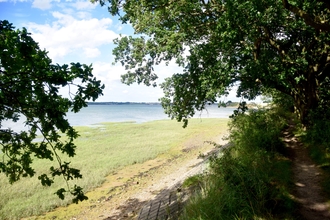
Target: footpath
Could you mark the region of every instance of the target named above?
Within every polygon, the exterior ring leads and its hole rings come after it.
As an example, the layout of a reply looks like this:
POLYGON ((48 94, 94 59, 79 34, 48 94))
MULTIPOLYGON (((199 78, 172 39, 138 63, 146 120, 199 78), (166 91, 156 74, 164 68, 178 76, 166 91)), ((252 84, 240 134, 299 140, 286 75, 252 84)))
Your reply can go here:
POLYGON ((293 193, 294 200, 299 204, 299 208, 297 211, 298 216, 297 219, 306 220, 330 220, 330 205, 327 201, 322 190, 321 186, 322 176, 322 172, 321 168, 316 165, 311 159, 308 153, 308 151, 298 139, 292 134, 293 126, 292 126, 284 133, 285 137, 284 141, 289 149, 292 162, 293 166, 293 178, 295 186, 295 189, 293 193))

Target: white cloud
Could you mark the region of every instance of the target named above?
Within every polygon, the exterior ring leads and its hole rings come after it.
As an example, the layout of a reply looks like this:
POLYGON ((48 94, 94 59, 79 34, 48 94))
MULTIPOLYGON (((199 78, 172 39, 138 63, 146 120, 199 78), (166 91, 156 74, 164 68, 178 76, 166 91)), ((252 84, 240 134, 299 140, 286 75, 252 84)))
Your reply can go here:
POLYGON ((80 0, 78 1, 74 3, 73 2, 73 7, 79 10, 94 9, 97 5, 98 4, 94 4, 87 0, 83 1, 80 0))
POLYGON ((0 2, 15 2, 13 3, 20 2, 25 2, 29 0, 0 0, 0 2))
MULTIPOLYGON (((107 62, 103 61, 98 61, 93 63, 93 75, 104 84, 105 84, 104 95, 97 100, 100 101, 121 101, 152 102, 157 102, 160 97, 164 96, 162 90, 158 87, 154 88, 153 86, 148 87, 142 84, 138 85, 135 83, 129 86, 121 83, 121 75, 126 73, 125 68, 120 65, 112 65, 111 61, 107 62)), ((171 62, 169 66, 164 66, 166 65, 159 66, 159 70, 161 70, 156 72, 162 78, 169 76, 173 73, 181 71, 171 62)), ((162 81, 161 79, 158 81, 162 81)))
POLYGON ((128 86, 120 82, 121 75, 125 73, 125 68, 120 65, 115 66, 110 63, 102 62, 94 62, 93 65, 93 75, 104 84, 105 84, 104 95, 97 100, 100 101, 139 101, 137 102, 143 101, 154 102, 158 101, 158 98, 162 97, 162 90, 159 88, 148 87, 143 85, 139 85, 135 84, 128 86))
POLYGON ((73 12, 75 13, 77 18, 82 19, 91 19, 92 17, 91 13, 83 11, 78 11, 80 12, 73 12))
MULTIPOLYGON (((55 1, 53 0, 34 0, 32 4, 33 9, 34 8, 37 8, 42 10, 46 10, 51 8, 52 6, 51 2, 55 1)), ((58 2, 61 0, 54 0, 58 2)))
POLYGON ((125 73, 125 69, 123 67, 119 66, 114 66, 109 62, 110 63, 102 62, 97 62, 93 63, 93 74, 104 83, 110 83, 110 84, 114 81, 120 81, 121 77, 121 75, 125 73))
POLYGON ((111 44, 114 38, 118 37, 118 34, 109 29, 112 24, 112 20, 108 18, 98 19, 95 18, 79 20, 71 15, 65 14, 58 12, 53 12, 52 15, 56 20, 50 24, 44 24, 42 25, 34 23, 28 23, 28 30, 33 33, 33 38, 39 43, 41 48, 45 48, 49 53, 50 58, 54 59, 61 58, 71 53, 84 54, 91 52, 93 57, 100 55, 97 48, 105 44, 111 44))
POLYGON ((155 72, 158 76, 160 78, 156 81, 160 82, 163 82, 165 78, 171 77, 174 73, 181 73, 183 72, 183 68, 179 67, 175 62, 174 60, 170 61, 167 66, 163 62, 161 65, 157 66, 155 66, 155 72))
POLYGON ((57 19, 58 19, 57 23, 64 25, 68 25, 76 20, 72 15, 68 14, 64 14, 57 11, 56 11, 52 13, 52 16, 57 19))
POLYGON ((97 48, 84 48, 84 55, 89 58, 91 58, 98 57, 101 53, 99 49, 97 48))
POLYGON ((123 29, 123 25, 120 24, 116 26, 116 30, 119 32, 123 29))

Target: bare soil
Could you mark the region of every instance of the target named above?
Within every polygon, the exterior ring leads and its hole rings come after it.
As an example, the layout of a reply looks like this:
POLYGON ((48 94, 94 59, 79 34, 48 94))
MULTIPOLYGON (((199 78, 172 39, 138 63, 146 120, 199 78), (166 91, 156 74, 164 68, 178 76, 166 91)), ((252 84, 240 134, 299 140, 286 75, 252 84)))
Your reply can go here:
POLYGON ((306 220, 323 220, 330 219, 330 204, 322 191, 321 185, 322 177, 323 179, 322 169, 315 164, 310 157, 307 149, 303 145, 292 133, 293 127, 291 126, 285 133, 285 141, 289 150, 293 165, 293 180, 295 185, 295 189, 293 193, 294 200, 299 204, 299 208, 297 211, 297 219, 306 220))

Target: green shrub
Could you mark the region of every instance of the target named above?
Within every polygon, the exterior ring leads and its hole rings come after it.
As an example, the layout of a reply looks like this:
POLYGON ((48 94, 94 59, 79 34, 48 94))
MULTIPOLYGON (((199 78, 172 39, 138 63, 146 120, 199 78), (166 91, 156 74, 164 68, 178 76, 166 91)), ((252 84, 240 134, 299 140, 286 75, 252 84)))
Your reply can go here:
POLYGON ((198 195, 193 198, 190 202, 181 218, 186 219, 268 219, 283 218, 295 208, 294 203, 289 196, 288 189, 291 183, 291 175, 290 162, 277 152, 282 150, 284 146, 280 139, 281 132, 286 124, 284 119, 280 117, 273 110, 264 110, 251 111, 247 114, 239 114, 232 119, 230 126, 230 141, 234 146, 221 152, 221 156, 212 159, 210 163, 210 173, 204 180, 203 188, 198 195))
POLYGON ((239 115, 232 120, 230 124, 230 141, 242 151, 261 150, 265 150, 273 153, 278 152, 282 150, 284 146, 280 138, 281 132, 286 124, 285 120, 275 112, 273 110, 265 109, 260 109, 256 111, 249 111, 248 115, 243 114, 239 115))
POLYGON ((204 175, 199 174, 189 177, 183 182, 182 187, 187 188, 192 187, 196 187, 200 185, 202 181, 203 177, 203 176, 204 175))
POLYGON ((328 110, 326 111, 321 109, 317 109, 319 110, 316 110, 310 114, 311 127, 307 129, 303 139, 304 142, 312 144, 321 146, 325 149, 326 149, 330 150, 330 111, 328 110))

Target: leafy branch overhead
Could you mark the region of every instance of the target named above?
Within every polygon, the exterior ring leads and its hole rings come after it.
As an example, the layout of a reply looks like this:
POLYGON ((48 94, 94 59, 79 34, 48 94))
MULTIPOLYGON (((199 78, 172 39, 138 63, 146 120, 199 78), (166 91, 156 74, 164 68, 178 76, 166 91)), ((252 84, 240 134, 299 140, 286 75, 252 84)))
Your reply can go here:
MULTIPOLYGON (((56 176, 63 176, 66 182, 70 180, 82 177, 79 170, 71 167, 69 162, 62 161, 60 155, 65 154, 70 157, 75 156, 75 146, 74 141, 79 135, 65 117, 68 111, 78 112, 82 108, 87 106, 87 100, 95 101, 102 93, 104 85, 92 75, 92 66, 78 63, 67 65, 52 64, 45 50, 41 50, 38 45, 31 37, 25 28, 17 31, 7 20, 0 21, 0 138, 1 150, 0 171, 7 175, 11 184, 23 177, 32 176, 36 173, 32 166, 34 158, 58 161, 58 168, 50 167, 50 174, 42 174, 38 177, 42 185, 48 186, 52 184, 56 176), (16 131, 2 126, 5 120, 24 123, 26 131, 16 131), (63 97, 58 91, 63 88, 69 89, 68 98, 63 97), (41 134, 43 139, 37 143, 35 139, 41 134)), ((83 193, 78 185, 71 189, 68 184, 68 189, 61 189, 56 193, 64 199, 64 192, 69 191, 74 197, 74 202, 88 198, 83 193)))
POLYGON ((134 82, 154 85, 157 75, 154 70, 154 66, 174 60, 183 68, 183 73, 176 73, 161 85, 165 94, 161 100, 166 111, 172 118, 185 121, 194 114, 195 109, 199 110, 205 108, 207 103, 214 102, 221 96, 227 93, 229 88, 235 85, 239 85, 237 95, 249 99, 253 99, 266 91, 274 90, 290 97, 301 120, 305 125, 309 125, 308 114, 327 100, 321 97, 329 97, 330 47, 330 3, 325 0, 308 1, 304 0, 253 0, 249 1, 237 0, 226 1, 214 0, 196 0, 192 1, 184 0, 147 0, 135 1, 113 0, 91 0, 107 6, 109 11, 112 15, 119 15, 122 23, 130 23, 135 29, 136 37, 123 37, 114 41, 117 45, 113 52, 117 61, 126 67, 127 73, 122 78, 124 83, 130 84, 134 82))

